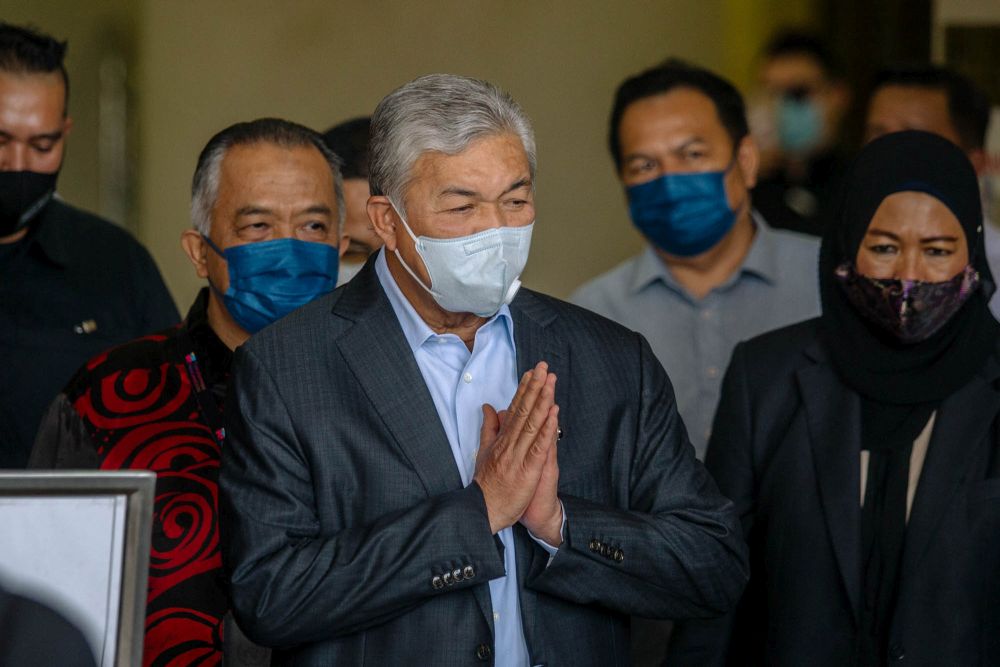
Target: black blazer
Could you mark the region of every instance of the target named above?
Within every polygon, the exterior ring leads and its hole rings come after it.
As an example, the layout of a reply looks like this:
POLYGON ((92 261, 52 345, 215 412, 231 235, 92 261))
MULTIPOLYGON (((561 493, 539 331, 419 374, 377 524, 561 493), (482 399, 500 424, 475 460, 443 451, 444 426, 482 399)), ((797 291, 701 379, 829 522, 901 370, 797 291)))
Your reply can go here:
MULTIPOLYGON (((714 622, 681 624, 671 641, 669 665, 800 665, 840 667, 854 665, 861 596, 860 529, 860 397, 840 381, 818 337, 818 320, 811 320, 764 335, 736 347, 727 373, 706 463, 724 493, 736 502, 751 550, 751 580, 736 613, 714 622)), ((890 633, 889 664, 936 666, 1000 665, 1000 450, 996 422, 1000 401, 1000 344, 979 374, 940 405, 906 530, 898 603, 890 633)))
MULTIPOLYGON (((494 649, 488 580, 503 575, 503 564, 477 484, 464 488, 434 404, 371 262, 350 283, 257 334, 236 352, 220 481, 223 546, 237 621, 254 642, 275 647, 274 664, 317 665, 459 665, 492 663, 494 649)), ((678 416, 668 378, 641 336, 580 308, 523 289, 511 305, 518 366, 522 371, 545 359, 558 376, 557 397, 564 437, 559 446, 560 492, 567 518, 563 545, 552 561, 519 524, 515 526, 518 586, 526 640, 533 665, 625 665, 628 658, 628 614, 659 617, 709 617, 729 610, 745 584, 745 547, 735 513, 695 457, 678 416)))

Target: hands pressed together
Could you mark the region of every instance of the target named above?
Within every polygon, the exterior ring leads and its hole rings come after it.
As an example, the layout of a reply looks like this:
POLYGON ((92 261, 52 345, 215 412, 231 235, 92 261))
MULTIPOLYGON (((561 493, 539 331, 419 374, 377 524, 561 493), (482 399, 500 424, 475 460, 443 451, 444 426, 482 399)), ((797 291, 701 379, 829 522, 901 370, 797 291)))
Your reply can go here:
POLYGON ((549 372, 546 362, 539 362, 534 368, 523 375, 509 407, 498 414, 491 405, 483 405, 483 422, 474 478, 482 490, 487 508, 491 530, 495 534, 519 521, 536 537, 553 546, 561 545, 562 508, 557 494, 559 473, 557 460, 558 420, 559 407, 555 403, 555 374, 549 372))

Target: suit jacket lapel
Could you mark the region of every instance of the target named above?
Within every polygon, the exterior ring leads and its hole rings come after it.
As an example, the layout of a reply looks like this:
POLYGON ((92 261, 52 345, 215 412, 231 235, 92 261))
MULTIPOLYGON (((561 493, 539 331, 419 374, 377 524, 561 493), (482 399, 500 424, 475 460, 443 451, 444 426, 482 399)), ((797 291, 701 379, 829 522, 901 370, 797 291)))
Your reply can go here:
POLYGON ((393 310, 379 282, 372 259, 344 289, 332 308, 333 315, 355 321, 355 325, 338 338, 336 343, 357 381, 421 480, 429 497, 462 488, 462 481, 435 406, 393 310))
MULTIPOLYGON (((557 316, 553 309, 533 292, 522 289, 510 307, 514 328, 514 335, 519 375, 531 369, 540 361, 546 361, 550 371, 557 375, 555 403, 560 407, 559 422, 564 425, 572 423, 569 417, 571 407, 567 401, 570 394, 570 355, 567 343, 547 328, 557 316)), ((532 658, 537 662, 546 662, 538 652, 544 643, 540 637, 541 629, 538 625, 537 601, 536 594, 526 587, 525 580, 529 573, 535 555, 534 550, 539 549, 523 526, 515 523, 513 534, 515 538, 518 586, 523 628, 530 652, 533 646, 532 658)), ((564 426, 564 438, 559 442, 558 457, 560 468, 573 458, 572 433, 564 426)))
POLYGON ((927 454, 919 479, 905 539, 902 577, 913 571, 929 544, 943 515, 951 503, 952 497, 966 476, 969 465, 977 459, 977 450, 1000 407, 1000 391, 994 381, 998 374, 997 364, 992 358, 983 373, 974 377, 969 383, 942 403, 939 409, 927 454))
MULTIPOLYGON (((842 384, 829 364, 821 362, 800 370, 797 375, 806 411, 809 434, 820 492, 821 503, 832 544, 856 622, 860 612, 860 458, 860 401, 857 395, 842 384)), ((810 356, 819 359, 826 357, 817 345, 810 356)))
MULTIPOLYGON (((556 373, 556 402, 560 409, 559 420, 561 424, 569 424, 568 411, 570 407, 567 402, 570 392, 571 377, 569 371, 570 358, 568 346, 561 338, 548 329, 548 325, 558 317, 554 310, 533 292, 522 289, 511 305, 511 314, 514 327, 514 336, 519 376, 532 368, 540 361, 547 362, 550 372, 556 373)), ((563 448, 559 449, 559 461, 563 461, 563 448)))

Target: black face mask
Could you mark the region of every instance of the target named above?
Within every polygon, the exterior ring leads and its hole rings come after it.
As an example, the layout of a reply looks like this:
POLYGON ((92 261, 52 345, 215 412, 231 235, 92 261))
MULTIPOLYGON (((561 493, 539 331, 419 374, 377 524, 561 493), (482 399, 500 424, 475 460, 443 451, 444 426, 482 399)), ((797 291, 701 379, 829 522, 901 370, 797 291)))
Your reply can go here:
POLYGON ((28 171, 2 171, 0 175, 0 237, 10 236, 26 226, 45 206, 53 196, 58 173, 40 173, 28 171))

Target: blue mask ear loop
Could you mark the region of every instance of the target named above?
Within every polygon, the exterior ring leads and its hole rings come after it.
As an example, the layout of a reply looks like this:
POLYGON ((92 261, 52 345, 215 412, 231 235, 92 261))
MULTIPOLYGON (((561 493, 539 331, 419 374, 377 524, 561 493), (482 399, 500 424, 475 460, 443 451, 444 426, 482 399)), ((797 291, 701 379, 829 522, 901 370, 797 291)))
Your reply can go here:
MULTIPOLYGON (((725 179, 737 164, 739 151, 739 146, 737 146, 729 163, 723 171, 723 188, 726 195, 728 206, 728 193, 726 190, 725 179)), ((750 188, 748 188, 744 198, 736 207, 732 209, 734 216, 738 216, 742 208, 747 202, 749 198, 749 192, 750 188)))
MULTIPOLYGON (((226 261, 225 252, 220 248, 205 234, 201 234, 202 239, 207 243, 209 247, 226 261)), ((207 281, 211 290, 212 290, 221 301, 224 297, 224 294, 216 287, 209 277, 207 281)))

